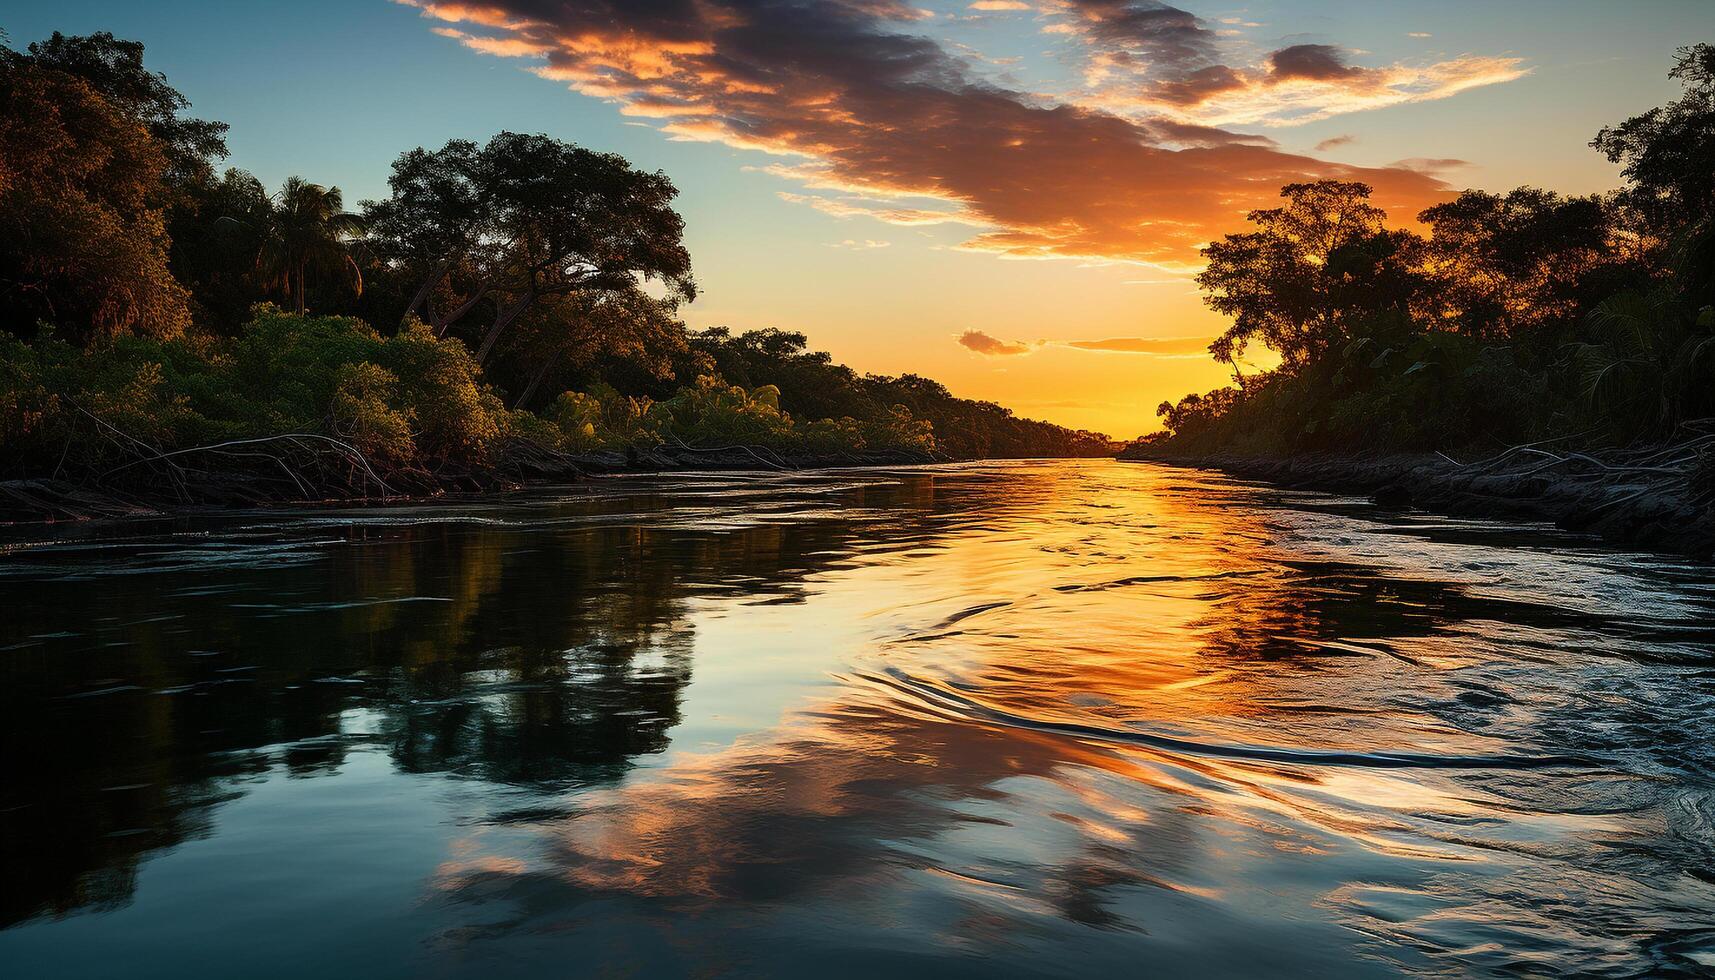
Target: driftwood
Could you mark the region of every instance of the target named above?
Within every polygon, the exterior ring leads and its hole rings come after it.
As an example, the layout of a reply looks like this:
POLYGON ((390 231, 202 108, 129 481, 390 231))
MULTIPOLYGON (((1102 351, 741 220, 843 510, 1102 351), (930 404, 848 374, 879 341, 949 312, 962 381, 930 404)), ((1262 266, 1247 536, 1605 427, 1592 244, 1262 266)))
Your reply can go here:
POLYGON ((109 449, 107 462, 68 466, 71 445, 79 436, 72 434, 51 478, 0 481, 0 520, 54 520, 158 512, 164 507, 256 505, 286 501, 377 499, 384 502, 402 495, 363 453, 349 442, 319 433, 297 432, 232 440, 164 451, 74 402, 73 410, 91 425, 87 437, 102 440, 109 449))
POLYGON ((1464 463, 1445 453, 1416 454, 1312 455, 1251 457, 1228 454, 1183 454, 1141 443, 1123 452, 1121 458, 1212 468, 1295 487, 1370 494, 1390 506, 1412 505, 1454 513, 1546 521, 1574 531, 1592 532, 1610 540, 1709 559, 1715 556, 1715 418, 1682 423, 1662 444, 1624 449, 1583 451, 1559 447, 1585 433, 1511 447, 1482 459, 1464 463))
POLYGON ((927 463, 939 457, 909 452, 836 452, 785 456, 765 446, 693 446, 676 439, 664 446, 578 454, 559 451, 525 439, 511 439, 497 447, 489 463, 475 467, 451 460, 430 460, 408 468, 381 469, 351 442, 321 433, 295 432, 235 439, 164 451, 83 407, 72 404, 90 430, 71 436, 51 478, 0 481, 0 523, 124 516, 200 507, 259 506, 292 502, 381 502, 451 491, 481 491, 512 488, 528 482, 565 482, 593 474, 642 471, 770 469, 781 472, 813 467, 927 463), (73 443, 80 439, 98 439, 108 447, 106 462, 67 467, 73 443))

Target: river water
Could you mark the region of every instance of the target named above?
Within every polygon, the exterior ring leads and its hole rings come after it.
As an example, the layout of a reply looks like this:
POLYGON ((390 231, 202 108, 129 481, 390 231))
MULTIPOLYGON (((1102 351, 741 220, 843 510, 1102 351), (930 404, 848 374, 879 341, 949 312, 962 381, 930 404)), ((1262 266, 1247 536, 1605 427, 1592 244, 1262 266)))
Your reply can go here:
POLYGON ((1556 531, 1378 510, 1363 500, 1290 492, 1166 466, 1095 461, 621 479, 504 497, 377 509, 278 511, 7 533, 0 559, 0 976, 32 977, 960 976, 1703 975, 1715 966, 1715 572, 1671 559, 1616 552, 1556 531))

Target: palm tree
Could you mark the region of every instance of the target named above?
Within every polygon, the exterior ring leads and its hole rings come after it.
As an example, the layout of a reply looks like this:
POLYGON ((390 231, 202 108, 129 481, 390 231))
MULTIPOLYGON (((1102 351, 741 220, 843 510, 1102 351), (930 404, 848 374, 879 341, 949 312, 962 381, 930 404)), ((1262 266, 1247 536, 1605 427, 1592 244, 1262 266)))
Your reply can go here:
POLYGON ((351 253, 352 244, 366 229, 362 216, 343 210, 343 195, 338 187, 326 187, 290 176, 276 195, 259 259, 259 269, 269 284, 281 288, 291 299, 297 314, 306 311, 306 281, 312 272, 333 272, 347 277, 355 294, 361 295, 363 286, 360 268, 351 253))

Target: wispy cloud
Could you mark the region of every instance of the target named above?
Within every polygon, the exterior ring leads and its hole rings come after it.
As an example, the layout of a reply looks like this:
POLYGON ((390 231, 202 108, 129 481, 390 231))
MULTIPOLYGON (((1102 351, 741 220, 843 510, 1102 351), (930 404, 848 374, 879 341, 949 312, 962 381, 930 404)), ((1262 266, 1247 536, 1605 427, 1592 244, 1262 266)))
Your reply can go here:
POLYGON ((1167 355, 1206 355, 1212 337, 1151 338, 1121 337, 1101 340, 1065 342, 1065 346, 1081 350, 1117 353, 1167 355))
MULTIPOLYGON (((1363 67, 1349 63, 1347 50, 1329 44, 1301 43, 1279 48, 1252 62, 1235 56, 1245 51, 1230 42, 1241 30, 1216 28, 1191 13, 1157 0, 1042 0, 1048 19, 1043 31, 1073 41, 1082 60, 1085 88, 1078 100, 1140 119, 1158 115, 1208 125, 1291 125, 1397 104, 1446 98, 1471 88, 1513 80, 1527 71, 1519 58, 1468 55, 1440 62, 1363 67)), ((1222 17, 1217 23, 1250 29, 1263 25, 1236 17, 1222 17)))
POLYGON ((1089 340, 1054 341, 1040 340, 1032 342, 1003 340, 980 330, 969 329, 957 336, 957 342, 966 349, 985 356, 1006 357, 1023 355, 1049 347, 1059 347, 1088 352, 1152 355, 1166 357, 1205 357, 1212 337, 1157 338, 1123 337, 1089 340))

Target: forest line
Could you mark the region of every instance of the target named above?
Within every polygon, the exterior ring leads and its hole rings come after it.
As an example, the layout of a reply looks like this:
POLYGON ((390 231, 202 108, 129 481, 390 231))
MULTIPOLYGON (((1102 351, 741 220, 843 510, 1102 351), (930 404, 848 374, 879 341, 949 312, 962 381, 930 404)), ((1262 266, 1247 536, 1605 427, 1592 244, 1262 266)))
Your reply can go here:
POLYGON ((1107 436, 1017 417, 1000 405, 955 397, 937 382, 917 375, 863 375, 810 348, 800 332, 688 330, 679 312, 698 293, 670 178, 634 168, 626 159, 540 135, 501 132, 483 144, 459 139, 402 153, 393 163, 387 198, 351 204, 338 188, 293 176, 274 194, 244 170, 221 169, 227 124, 191 117, 187 98, 144 64, 142 44, 106 35, 55 35, 21 50, 0 50, 0 291, 0 476, 51 488, 136 489, 182 498, 241 496, 318 497, 495 484, 542 472, 576 472, 579 455, 625 453, 635 460, 740 446, 764 464, 1112 454, 1107 436))

